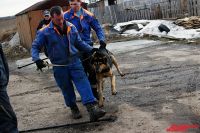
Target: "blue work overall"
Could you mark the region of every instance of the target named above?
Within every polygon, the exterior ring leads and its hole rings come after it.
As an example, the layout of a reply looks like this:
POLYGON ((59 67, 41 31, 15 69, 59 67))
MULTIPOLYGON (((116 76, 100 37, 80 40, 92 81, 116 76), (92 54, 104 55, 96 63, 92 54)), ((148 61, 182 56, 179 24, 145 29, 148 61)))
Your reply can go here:
MULTIPOLYGON (((73 11, 75 10, 71 9, 65 12, 64 16, 65 20, 66 20, 73 24, 77 29, 79 33, 82 40, 91 46, 93 46, 93 43, 91 37, 91 30, 92 28, 95 32, 100 42, 101 41, 105 41, 105 36, 100 24, 93 14, 90 12, 82 8, 78 11, 78 14, 73 11)), ((96 75, 95 71, 90 63, 90 59, 89 58, 91 55, 91 53, 85 52, 82 56, 82 58, 80 59, 85 60, 82 62, 85 72, 87 73, 92 89, 93 93, 96 98, 98 98, 97 87, 97 82, 96 75)))
POLYGON ((33 61, 36 61, 40 59, 39 56, 40 49, 45 45, 47 49, 48 55, 49 58, 52 64, 61 65, 66 65, 64 66, 55 66, 53 67, 54 77, 56 81, 57 84, 62 91, 62 93, 64 97, 66 105, 70 107, 74 106, 76 103, 76 98, 73 85, 72 82, 74 83, 81 97, 82 102, 84 105, 88 103, 92 103, 96 101, 92 93, 91 87, 89 83, 88 79, 85 73, 82 65, 78 55, 79 51, 90 52, 91 52, 92 48, 92 47, 82 41, 76 29, 73 25, 66 21, 67 29, 67 34, 64 35, 60 35, 58 31, 52 22, 47 26, 39 31, 32 45, 32 55, 33 61))

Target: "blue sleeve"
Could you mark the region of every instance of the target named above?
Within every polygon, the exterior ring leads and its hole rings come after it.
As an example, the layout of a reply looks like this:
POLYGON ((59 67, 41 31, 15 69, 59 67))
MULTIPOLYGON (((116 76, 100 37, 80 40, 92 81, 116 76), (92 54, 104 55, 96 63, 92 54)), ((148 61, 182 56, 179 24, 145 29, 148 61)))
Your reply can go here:
POLYGON ((64 18, 67 22, 68 20, 70 15, 66 12, 65 14, 64 12, 64 18))
POLYGON ((74 31, 74 35, 76 36, 75 45, 78 50, 85 52, 91 52, 91 51, 93 48, 88 44, 83 41, 82 40, 76 28, 74 26, 72 27, 74 31))
POLYGON ((105 41, 105 36, 102 28, 101 27, 101 26, 98 20, 93 16, 91 18, 90 24, 92 28, 96 33, 97 36, 100 41, 105 41))
POLYGON ((32 59, 34 62, 40 59, 39 54, 41 50, 41 49, 45 44, 45 37, 43 32, 39 31, 38 31, 35 39, 32 44, 31 55, 32 55, 32 59))

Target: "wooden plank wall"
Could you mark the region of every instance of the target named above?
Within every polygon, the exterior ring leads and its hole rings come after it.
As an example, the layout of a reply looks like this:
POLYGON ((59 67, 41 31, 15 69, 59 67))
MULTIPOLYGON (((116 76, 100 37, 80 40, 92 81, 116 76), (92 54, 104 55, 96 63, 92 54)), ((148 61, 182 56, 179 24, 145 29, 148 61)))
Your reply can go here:
MULTIPOLYGON (((35 38, 36 34, 38 25, 39 25, 39 23, 43 18, 43 11, 41 10, 37 10, 39 11, 32 11, 28 13, 30 25, 31 32, 32 42, 35 38)), ((29 44, 30 46, 31 48, 31 44, 29 44)))
POLYGON ((168 0, 166 1, 149 5, 145 5, 142 7, 138 7, 137 5, 133 5, 130 1, 127 5, 127 2, 117 5, 108 6, 104 8, 100 9, 101 8, 92 8, 92 10, 101 23, 109 23, 113 24, 121 22, 126 22, 131 20, 144 19, 169 19, 180 18, 186 16, 186 14, 190 14, 187 16, 200 16, 200 0, 172 0, 170 1, 168 0))
POLYGON ((118 6, 109 6, 105 8, 104 14, 100 14, 100 9, 96 9, 93 11, 96 16, 101 23, 109 23, 114 24, 120 22, 124 22, 132 20, 146 19, 150 19, 151 17, 150 13, 150 9, 148 8, 136 10, 125 10, 121 11, 116 7, 118 6))
MULTIPOLYGON (((37 29, 39 23, 43 18, 43 10, 38 10, 36 11, 32 11, 28 13, 30 24, 32 40, 33 41, 36 35, 37 29)), ((62 7, 63 9, 63 11, 67 11, 70 7, 68 6, 62 7)))
POLYGON ((30 44, 32 43, 31 31, 30 26, 28 14, 22 14, 24 15, 17 16, 16 19, 18 31, 20 37, 21 45, 26 48, 28 49, 30 48, 30 44))
POLYGON ((189 15, 192 16, 199 16, 200 14, 200 1, 198 0, 188 0, 188 7, 189 15))
MULTIPOLYGON (((31 48, 32 42, 35 38, 37 30, 37 27, 39 23, 43 18, 43 10, 39 10, 35 11, 32 11, 28 13, 23 15, 17 16, 17 20, 18 30, 22 44, 26 49, 30 50, 31 48)), ((70 8, 69 6, 65 6, 64 8, 63 6, 63 10, 66 11, 70 8)))

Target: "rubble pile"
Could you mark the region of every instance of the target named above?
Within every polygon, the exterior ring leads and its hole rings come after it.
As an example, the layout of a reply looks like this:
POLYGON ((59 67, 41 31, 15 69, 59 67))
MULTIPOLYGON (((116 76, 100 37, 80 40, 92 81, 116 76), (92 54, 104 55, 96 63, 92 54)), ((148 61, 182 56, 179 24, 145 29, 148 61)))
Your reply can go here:
POLYGON ((2 43, 1 43, 5 54, 7 58, 12 59, 25 57, 29 55, 29 51, 28 51, 20 45, 20 41, 19 34, 17 33, 15 33, 14 37, 12 34, 12 38, 10 37, 8 37, 12 39, 9 39, 9 40, 2 43))
POLYGON ((191 17, 186 18, 182 19, 179 19, 175 21, 175 24, 179 26, 182 26, 186 29, 199 29, 200 27, 200 17, 198 16, 193 16, 191 17))

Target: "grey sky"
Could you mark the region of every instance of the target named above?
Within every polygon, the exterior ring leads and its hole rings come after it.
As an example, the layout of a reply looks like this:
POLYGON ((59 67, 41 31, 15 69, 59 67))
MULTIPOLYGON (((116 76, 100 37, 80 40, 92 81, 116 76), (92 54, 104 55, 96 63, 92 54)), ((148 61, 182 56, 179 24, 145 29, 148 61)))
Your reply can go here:
POLYGON ((33 4, 38 2, 42 0, 0 0, 0 17, 2 17, 14 15, 30 6, 33 4))
MULTIPOLYGON (((43 1, 41 0, 0 0, 0 17, 10 16, 14 15, 23 10, 36 3, 40 1, 43 1)), ((89 0, 81 0, 87 2, 87 4, 89 0)))

